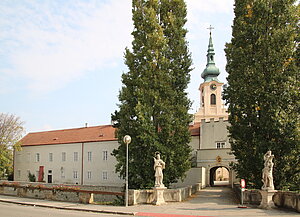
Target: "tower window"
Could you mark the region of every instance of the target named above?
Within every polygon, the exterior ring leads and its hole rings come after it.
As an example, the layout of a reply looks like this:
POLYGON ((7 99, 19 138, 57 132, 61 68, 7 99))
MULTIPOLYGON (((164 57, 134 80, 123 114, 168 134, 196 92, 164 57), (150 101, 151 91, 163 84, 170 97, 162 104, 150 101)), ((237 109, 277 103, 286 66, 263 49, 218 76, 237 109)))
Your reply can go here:
POLYGON ((226 146, 226 142, 216 142, 216 148, 218 149, 227 147, 226 146))
POLYGON ((210 102, 211 100, 211 105, 216 105, 216 95, 215 94, 211 94, 210 98, 211 98, 210 102))
POLYGON ((210 58, 211 61, 213 61, 213 55, 211 55, 210 58))

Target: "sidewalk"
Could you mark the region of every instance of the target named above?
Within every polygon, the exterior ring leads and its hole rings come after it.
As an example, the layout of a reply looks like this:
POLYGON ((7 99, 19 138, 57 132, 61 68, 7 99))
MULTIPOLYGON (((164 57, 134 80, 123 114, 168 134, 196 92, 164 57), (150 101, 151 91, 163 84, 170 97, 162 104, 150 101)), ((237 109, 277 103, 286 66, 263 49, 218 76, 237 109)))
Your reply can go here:
POLYGON ((27 205, 70 210, 102 213, 124 215, 147 216, 157 216, 164 217, 171 216, 175 217, 184 216, 256 216, 299 216, 299 213, 295 212, 282 210, 278 209, 266 210, 254 208, 249 208, 243 209, 237 208, 238 203, 234 200, 234 196, 230 188, 222 187, 205 188, 199 192, 187 201, 180 203, 170 203, 161 206, 145 205, 139 205, 126 207, 120 206, 93 205, 91 204, 81 204, 65 202, 40 200, 27 198, 22 198, 0 195, 0 202, 13 203, 27 205))

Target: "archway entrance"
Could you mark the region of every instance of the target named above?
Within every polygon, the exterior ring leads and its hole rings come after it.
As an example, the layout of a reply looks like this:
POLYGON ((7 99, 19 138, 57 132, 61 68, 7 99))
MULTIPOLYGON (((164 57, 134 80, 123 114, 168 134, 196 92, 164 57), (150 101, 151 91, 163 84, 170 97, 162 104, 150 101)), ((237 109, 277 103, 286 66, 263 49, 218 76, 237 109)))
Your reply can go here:
POLYGON ((229 185, 229 171, 226 167, 222 166, 217 166, 212 168, 211 167, 209 174, 210 174, 209 178, 210 176, 209 182, 210 186, 220 186, 229 185))

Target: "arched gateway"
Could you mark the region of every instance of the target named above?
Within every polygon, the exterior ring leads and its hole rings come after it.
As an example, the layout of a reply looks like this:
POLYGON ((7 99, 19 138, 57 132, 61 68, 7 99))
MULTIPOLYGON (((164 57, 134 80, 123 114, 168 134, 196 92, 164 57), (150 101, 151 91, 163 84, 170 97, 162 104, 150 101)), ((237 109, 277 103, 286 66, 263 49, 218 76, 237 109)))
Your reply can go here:
POLYGON ((210 186, 214 186, 229 185, 230 181, 229 170, 227 167, 221 166, 214 166, 216 167, 212 167, 209 171, 209 184, 210 186))

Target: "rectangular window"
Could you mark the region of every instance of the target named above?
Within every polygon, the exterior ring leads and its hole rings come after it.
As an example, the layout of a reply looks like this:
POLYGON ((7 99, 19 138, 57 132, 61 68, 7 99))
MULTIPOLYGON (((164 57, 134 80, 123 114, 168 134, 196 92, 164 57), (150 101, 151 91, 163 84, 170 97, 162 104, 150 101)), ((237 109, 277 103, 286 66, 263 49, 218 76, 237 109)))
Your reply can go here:
POLYGON ((66 152, 62 152, 62 161, 66 161, 66 152))
POLYGON ((49 162, 53 162, 53 153, 49 153, 49 162))
POLYGON ((107 151, 103 151, 103 160, 106 161, 107 161, 108 157, 108 152, 107 151))
POLYGON ((61 178, 64 179, 65 177, 65 169, 63 168, 61 168, 61 178))
POLYGON ((73 171, 73 177, 74 179, 78 179, 78 171, 73 171))
POLYGON ((40 153, 36 153, 36 160, 35 158, 36 162, 40 162, 40 153))
POLYGON ((21 176, 21 170, 17 170, 17 177, 20 178, 21 176))
POLYGON ((92 178, 92 173, 93 172, 89 171, 87 173, 87 178, 90 179, 92 178))
POLYGON ((102 179, 104 180, 108 180, 108 172, 107 171, 103 171, 102 174, 102 179))
POLYGON ((216 142, 216 148, 219 149, 227 147, 226 146, 226 142, 216 142))
POLYGON ((77 162, 78 160, 78 152, 74 152, 74 162, 77 162))
POLYGON ((92 152, 88 152, 88 161, 92 161, 92 152))
POLYGON ((27 153, 26 162, 29 163, 31 159, 29 158, 31 158, 31 154, 29 153, 27 153))

